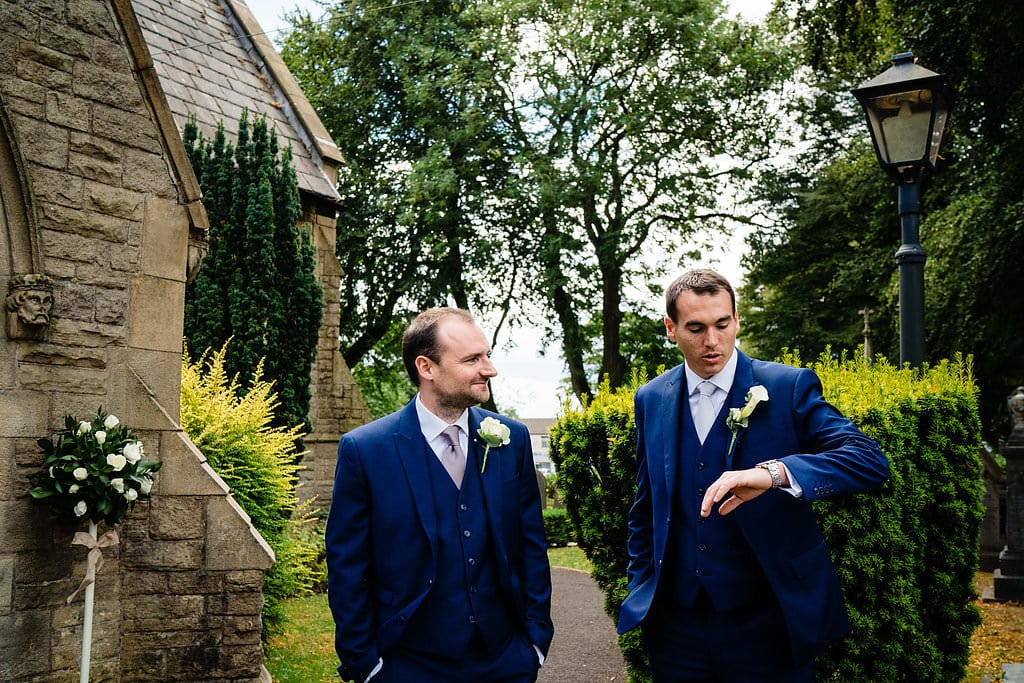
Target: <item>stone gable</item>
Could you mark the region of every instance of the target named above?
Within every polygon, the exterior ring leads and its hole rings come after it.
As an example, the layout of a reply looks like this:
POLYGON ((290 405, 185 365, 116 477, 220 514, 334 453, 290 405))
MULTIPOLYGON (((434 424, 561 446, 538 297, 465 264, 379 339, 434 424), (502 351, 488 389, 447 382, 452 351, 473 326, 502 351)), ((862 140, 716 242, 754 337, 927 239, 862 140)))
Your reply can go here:
POLYGON ((206 224, 197 186, 131 2, 121 0, 0 0, 0 294, 6 296, 0 361, 0 681, 77 681, 82 629, 82 599, 64 604, 83 576, 85 551, 69 544, 77 526, 50 521, 44 507, 30 500, 26 476, 41 462, 37 439, 61 429, 66 414, 88 418, 101 406, 139 434, 148 455, 162 461, 151 503, 138 505, 121 527, 121 544, 103 551, 106 562, 97 579, 91 670, 93 681, 258 681, 264 676, 260 638, 263 575, 274 555, 178 425, 184 288, 201 257, 206 224))

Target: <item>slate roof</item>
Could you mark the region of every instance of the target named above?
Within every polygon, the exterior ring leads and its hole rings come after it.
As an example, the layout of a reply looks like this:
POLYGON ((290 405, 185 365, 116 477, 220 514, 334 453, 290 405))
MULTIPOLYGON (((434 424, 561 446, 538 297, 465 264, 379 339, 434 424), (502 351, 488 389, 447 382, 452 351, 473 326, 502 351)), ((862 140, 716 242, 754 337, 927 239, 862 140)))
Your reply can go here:
POLYGON ((191 114, 195 114, 198 126, 205 136, 212 137, 219 122, 223 122, 230 140, 234 140, 243 108, 248 108, 251 121, 254 113, 265 114, 269 124, 276 130, 281 146, 291 144, 300 190, 333 202, 339 200, 334 181, 334 169, 341 160, 340 153, 270 42, 245 4, 239 0, 131 0, 139 21, 170 108, 180 131, 191 114))

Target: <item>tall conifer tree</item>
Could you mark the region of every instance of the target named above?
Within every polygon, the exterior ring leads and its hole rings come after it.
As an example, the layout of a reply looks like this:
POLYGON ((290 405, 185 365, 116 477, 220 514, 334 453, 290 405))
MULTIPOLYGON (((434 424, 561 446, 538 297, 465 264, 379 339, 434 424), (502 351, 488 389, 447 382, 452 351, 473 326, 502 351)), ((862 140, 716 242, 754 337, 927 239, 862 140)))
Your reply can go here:
POLYGON ((308 226, 300 225, 301 211, 297 180, 290 148, 280 149, 276 134, 268 128, 265 117, 257 117, 250 123, 247 111, 242 114, 235 146, 227 141, 223 125, 219 125, 212 141, 204 138, 193 119, 186 125, 183 137, 189 157, 199 179, 210 223, 209 252, 195 281, 186 291, 185 338, 190 354, 196 358, 208 348, 218 349, 230 339, 225 362, 229 374, 248 379, 260 362, 264 362, 263 377, 273 381, 279 400, 275 424, 290 427, 308 422, 311 372, 316 353, 323 304, 321 288, 315 274, 315 252, 308 226))

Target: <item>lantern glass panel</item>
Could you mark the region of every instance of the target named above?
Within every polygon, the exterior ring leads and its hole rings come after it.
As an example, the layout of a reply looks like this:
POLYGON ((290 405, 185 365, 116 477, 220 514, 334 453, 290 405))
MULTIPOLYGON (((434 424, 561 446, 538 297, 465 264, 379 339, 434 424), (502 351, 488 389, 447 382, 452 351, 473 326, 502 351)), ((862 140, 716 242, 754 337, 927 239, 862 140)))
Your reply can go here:
MULTIPOLYGON (((932 131, 932 103, 933 95, 931 89, 917 89, 873 98, 869 105, 869 113, 880 153, 886 164, 920 161, 931 156, 934 143, 932 131)), ((942 126, 936 126, 940 142, 942 126)))

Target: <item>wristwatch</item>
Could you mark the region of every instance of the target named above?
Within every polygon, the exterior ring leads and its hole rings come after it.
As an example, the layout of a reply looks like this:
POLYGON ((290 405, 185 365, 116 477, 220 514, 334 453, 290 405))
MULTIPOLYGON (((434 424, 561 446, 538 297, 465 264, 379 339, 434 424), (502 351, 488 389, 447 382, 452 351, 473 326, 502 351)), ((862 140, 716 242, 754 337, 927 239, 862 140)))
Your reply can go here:
POLYGON ((770 461, 759 463, 755 466, 765 470, 770 474, 772 481, 772 488, 780 488, 782 485, 782 477, 780 469, 780 463, 776 460, 770 460, 770 461))

